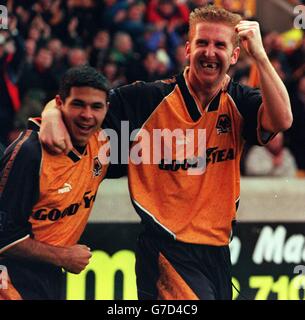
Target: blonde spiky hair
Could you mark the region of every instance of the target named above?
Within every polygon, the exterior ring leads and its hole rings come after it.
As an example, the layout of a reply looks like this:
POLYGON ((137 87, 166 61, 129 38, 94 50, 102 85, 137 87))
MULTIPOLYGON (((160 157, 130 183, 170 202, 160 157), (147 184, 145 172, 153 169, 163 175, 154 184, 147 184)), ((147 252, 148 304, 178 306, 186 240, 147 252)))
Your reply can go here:
MULTIPOLYGON (((197 8, 192 11, 189 18, 189 40, 191 41, 194 34, 195 27, 197 23, 202 22, 222 23, 233 28, 234 29, 237 24, 242 20, 242 17, 238 14, 233 13, 222 8, 212 5, 208 5, 208 6, 197 8)), ((232 39, 234 47, 238 46, 239 42, 238 35, 236 33, 232 39)))

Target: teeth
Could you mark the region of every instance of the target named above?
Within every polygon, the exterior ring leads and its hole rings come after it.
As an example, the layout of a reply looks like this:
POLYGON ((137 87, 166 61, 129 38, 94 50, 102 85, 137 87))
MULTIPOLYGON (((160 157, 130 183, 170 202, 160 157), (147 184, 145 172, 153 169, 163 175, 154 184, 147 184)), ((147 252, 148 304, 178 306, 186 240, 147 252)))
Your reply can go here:
POLYGON ((83 129, 87 129, 91 128, 91 126, 87 126, 81 125, 79 124, 78 126, 83 129))
POLYGON ((202 63, 203 68, 204 67, 213 68, 217 68, 217 63, 202 63))

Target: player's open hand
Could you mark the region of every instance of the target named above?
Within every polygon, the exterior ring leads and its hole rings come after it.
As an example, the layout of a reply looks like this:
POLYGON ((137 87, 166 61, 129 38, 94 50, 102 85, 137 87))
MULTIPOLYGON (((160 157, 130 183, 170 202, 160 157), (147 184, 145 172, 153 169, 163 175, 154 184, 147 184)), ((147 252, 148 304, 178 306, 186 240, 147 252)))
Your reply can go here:
POLYGON ((255 21, 242 20, 239 24, 236 25, 235 29, 238 34, 243 46, 248 54, 253 58, 256 60, 264 59, 266 57, 266 53, 263 44, 260 30, 259 23, 255 21))

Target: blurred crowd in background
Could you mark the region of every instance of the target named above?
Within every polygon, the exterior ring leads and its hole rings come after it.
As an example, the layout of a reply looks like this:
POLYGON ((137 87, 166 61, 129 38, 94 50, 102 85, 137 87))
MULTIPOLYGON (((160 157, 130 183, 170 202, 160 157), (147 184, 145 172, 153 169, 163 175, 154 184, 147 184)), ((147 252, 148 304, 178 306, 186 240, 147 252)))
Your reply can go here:
MULTIPOLYGON (((247 19, 255 19, 255 0, 222 0, 216 1, 198 0, 13 0, 8 0, 6 5, 8 9, 8 30, 0 30, 0 141, 5 147, 17 137, 20 131, 26 127, 28 117, 40 115, 43 107, 57 92, 60 78, 68 68, 84 64, 89 64, 104 73, 114 88, 137 80, 150 81, 168 77, 181 72, 187 64, 184 47, 187 37, 189 13, 196 7, 214 3, 241 14, 247 19)), ((267 176, 292 176, 305 177, 305 37, 300 29, 301 37, 292 44, 288 37, 275 31, 269 32, 262 31, 264 45, 270 59, 288 89, 291 99, 294 117, 294 123, 291 129, 279 136, 269 145, 257 151, 256 147, 247 145, 242 164, 242 173, 246 175, 267 176)), ((235 80, 253 86, 259 86, 251 60, 243 52, 237 65, 231 69, 230 74, 235 80)), ((301 4, 305 1, 293 0, 286 0, 294 5, 301 4)))

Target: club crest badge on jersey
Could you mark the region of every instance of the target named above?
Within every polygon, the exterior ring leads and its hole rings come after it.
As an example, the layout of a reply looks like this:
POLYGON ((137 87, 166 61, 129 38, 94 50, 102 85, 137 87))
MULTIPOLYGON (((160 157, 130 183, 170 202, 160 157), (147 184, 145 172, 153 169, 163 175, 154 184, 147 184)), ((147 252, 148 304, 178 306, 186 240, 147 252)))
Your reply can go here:
POLYGON ((99 159, 97 158, 99 157, 95 157, 93 160, 93 176, 96 177, 100 176, 102 173, 102 165, 99 159))
POLYGON ((218 117, 218 118, 216 126, 217 132, 218 135, 231 132, 232 128, 231 120, 227 114, 223 114, 218 117))

